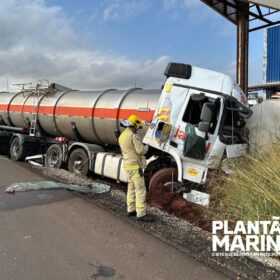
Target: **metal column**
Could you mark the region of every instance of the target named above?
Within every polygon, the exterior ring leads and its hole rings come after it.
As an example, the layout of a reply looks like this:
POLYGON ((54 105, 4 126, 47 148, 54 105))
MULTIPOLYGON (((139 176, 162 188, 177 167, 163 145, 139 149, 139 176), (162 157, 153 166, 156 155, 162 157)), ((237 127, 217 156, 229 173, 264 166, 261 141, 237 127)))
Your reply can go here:
POLYGON ((248 87, 248 60, 249 38, 249 4, 247 3, 239 3, 240 7, 239 14, 238 12, 237 19, 237 75, 236 75, 238 83, 243 90, 246 95, 247 95, 248 87))

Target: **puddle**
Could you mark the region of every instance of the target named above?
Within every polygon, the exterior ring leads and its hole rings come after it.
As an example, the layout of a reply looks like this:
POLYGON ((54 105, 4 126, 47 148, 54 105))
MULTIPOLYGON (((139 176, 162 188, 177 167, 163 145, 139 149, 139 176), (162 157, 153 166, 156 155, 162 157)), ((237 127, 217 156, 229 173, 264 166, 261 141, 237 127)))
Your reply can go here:
POLYGON ((96 269, 96 273, 95 273, 92 275, 91 276, 92 279, 98 279, 98 277, 108 278, 111 277, 115 276, 115 269, 108 266, 100 265, 96 266, 92 264, 88 263, 88 264, 96 269))
POLYGON ((94 182, 88 185, 79 186, 81 185, 79 185, 62 183, 50 181, 44 181, 40 182, 36 182, 20 183, 15 183, 9 186, 6 190, 7 193, 13 194, 17 192, 29 191, 40 190, 46 190, 65 189, 75 191, 82 193, 94 193, 99 194, 106 193, 110 191, 110 186, 105 184, 100 183, 96 183, 94 182))

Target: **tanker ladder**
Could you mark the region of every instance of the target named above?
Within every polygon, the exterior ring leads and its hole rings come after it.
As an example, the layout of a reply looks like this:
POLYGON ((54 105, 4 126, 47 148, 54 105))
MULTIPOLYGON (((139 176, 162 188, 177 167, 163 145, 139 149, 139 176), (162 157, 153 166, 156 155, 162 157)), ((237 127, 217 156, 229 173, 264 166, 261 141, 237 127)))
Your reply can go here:
POLYGON ((32 114, 30 123, 29 134, 31 136, 36 136, 36 132, 38 117, 38 113, 39 107, 40 97, 43 93, 44 96, 47 92, 47 88, 49 87, 49 82, 46 80, 38 80, 34 93, 33 106, 32 110, 32 114), (42 88, 43 86, 43 81, 46 81, 47 83, 47 87, 42 88))

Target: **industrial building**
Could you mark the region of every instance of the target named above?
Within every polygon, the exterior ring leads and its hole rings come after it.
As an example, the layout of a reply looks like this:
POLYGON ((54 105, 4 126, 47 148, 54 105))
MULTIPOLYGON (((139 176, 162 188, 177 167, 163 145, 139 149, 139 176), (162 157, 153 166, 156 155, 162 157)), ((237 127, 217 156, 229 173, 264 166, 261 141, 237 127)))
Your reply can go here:
POLYGON ((237 27, 237 52, 236 75, 237 81, 245 93, 263 90, 267 92, 267 96, 269 97, 276 92, 280 91, 280 26, 279 28, 280 20, 280 0, 200 0, 204 3, 231 22, 237 27), (267 42, 264 53, 264 84, 255 86, 248 88, 248 77, 249 37, 249 33, 255 31, 265 29, 265 42, 267 42))
POLYGON ((263 77, 264 77, 262 85, 256 85, 249 88, 249 92, 253 93, 257 93, 261 91, 265 93, 266 97, 269 98, 274 95, 280 92, 280 25, 268 28, 264 31, 264 52, 263 73, 263 77))

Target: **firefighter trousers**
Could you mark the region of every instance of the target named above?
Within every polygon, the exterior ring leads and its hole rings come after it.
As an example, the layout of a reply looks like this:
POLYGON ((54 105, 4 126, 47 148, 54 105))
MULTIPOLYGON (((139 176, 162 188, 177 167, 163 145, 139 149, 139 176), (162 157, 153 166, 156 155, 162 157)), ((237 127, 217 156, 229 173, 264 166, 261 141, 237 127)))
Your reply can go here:
POLYGON ((140 176, 138 169, 133 171, 126 171, 128 176, 128 180, 127 201, 127 210, 128 212, 132 212, 136 210, 137 214, 137 217, 141 217, 145 215, 146 215, 146 189, 144 180, 144 176, 140 176))

